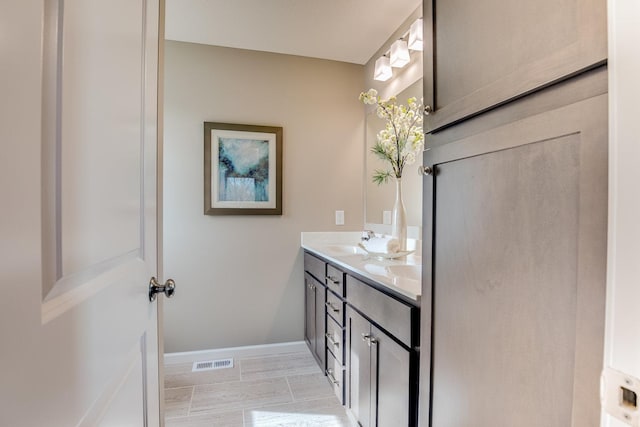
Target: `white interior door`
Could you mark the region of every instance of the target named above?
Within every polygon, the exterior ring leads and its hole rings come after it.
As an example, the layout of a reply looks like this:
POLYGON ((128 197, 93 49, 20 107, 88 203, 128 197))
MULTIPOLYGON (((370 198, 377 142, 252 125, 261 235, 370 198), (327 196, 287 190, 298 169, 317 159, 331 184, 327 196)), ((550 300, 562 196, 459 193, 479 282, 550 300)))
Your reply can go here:
MULTIPOLYGON (((638 118, 638 105, 640 62, 637 43, 640 38, 640 3, 635 0, 608 0, 609 62, 609 227, 607 303, 604 361, 605 368, 610 368, 640 380, 640 200, 640 170, 638 166, 640 162, 640 122, 638 118)), ((640 409, 619 403, 616 417, 604 412, 602 426, 611 427, 625 427, 631 424, 624 421, 624 413, 640 420, 640 409)), ((638 391, 637 383, 633 386, 638 391)))
POLYGON ((0 191, 2 203, 0 228, 0 393, 0 426, 62 426, 156 426, 160 423, 158 371, 157 303, 149 303, 147 287, 150 277, 158 275, 157 205, 158 39, 161 0, 43 0, 0 2, 0 143, 0 191))

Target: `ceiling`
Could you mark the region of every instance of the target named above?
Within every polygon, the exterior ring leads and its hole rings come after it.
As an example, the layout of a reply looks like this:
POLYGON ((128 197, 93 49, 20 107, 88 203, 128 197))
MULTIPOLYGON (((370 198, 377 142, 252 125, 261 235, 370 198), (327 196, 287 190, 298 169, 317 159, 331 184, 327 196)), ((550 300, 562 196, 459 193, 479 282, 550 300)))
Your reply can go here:
POLYGON ((409 16, 414 11, 421 5, 422 0, 166 0, 166 39, 180 41, 319 58, 359 64, 365 64, 409 16))

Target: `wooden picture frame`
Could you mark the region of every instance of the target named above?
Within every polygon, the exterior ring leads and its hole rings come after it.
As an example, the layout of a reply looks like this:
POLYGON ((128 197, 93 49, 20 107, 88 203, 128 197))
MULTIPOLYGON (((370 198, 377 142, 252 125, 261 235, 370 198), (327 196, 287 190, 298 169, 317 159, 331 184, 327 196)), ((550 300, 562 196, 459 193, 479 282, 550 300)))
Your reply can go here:
POLYGON ((282 215, 282 127, 208 122, 204 122, 204 215, 282 215))

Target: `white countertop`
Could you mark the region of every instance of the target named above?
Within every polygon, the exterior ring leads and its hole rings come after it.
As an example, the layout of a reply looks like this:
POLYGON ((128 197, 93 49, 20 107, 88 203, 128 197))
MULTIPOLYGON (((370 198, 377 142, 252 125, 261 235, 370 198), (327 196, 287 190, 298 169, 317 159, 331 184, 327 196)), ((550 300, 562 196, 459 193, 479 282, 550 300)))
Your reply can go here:
POLYGON ((411 239, 407 243, 408 249, 417 249, 413 253, 398 259, 380 259, 371 257, 362 249, 357 247, 362 235, 362 232, 302 232, 301 237, 301 246, 308 251, 319 255, 335 264, 358 274, 414 301, 420 302, 421 290, 420 268, 422 261, 419 242, 411 239))

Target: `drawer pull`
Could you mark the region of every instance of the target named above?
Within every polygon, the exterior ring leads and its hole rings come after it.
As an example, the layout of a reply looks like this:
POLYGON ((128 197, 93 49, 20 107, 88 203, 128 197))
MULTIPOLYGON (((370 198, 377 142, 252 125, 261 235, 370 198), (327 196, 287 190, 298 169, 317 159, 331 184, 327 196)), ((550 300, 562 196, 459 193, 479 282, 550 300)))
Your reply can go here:
POLYGON ((366 342, 369 347, 373 344, 375 345, 377 343, 377 339, 370 334, 362 333, 362 340, 366 342))
POLYGON ((340 281, 336 279, 331 276, 326 276, 325 279, 329 282, 335 285, 339 285, 340 283, 340 281))
POLYGON ((328 302, 325 302, 326 307, 330 309, 334 312, 338 313, 340 312, 340 308, 334 306, 331 302, 327 301, 328 302))
POLYGON ((337 342, 333 339, 333 335, 330 333, 326 333, 325 335, 330 344, 331 344, 335 347, 339 347, 339 342, 337 342))
POLYGON ((328 368, 325 372, 331 383, 338 386, 340 385, 339 381, 337 380, 333 374, 333 370, 330 368, 328 368))

